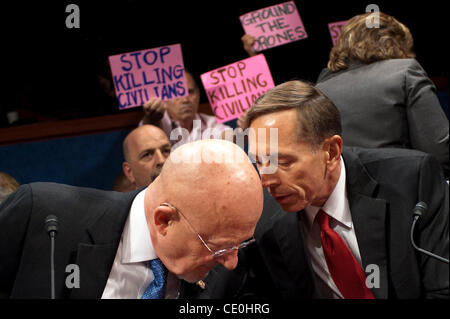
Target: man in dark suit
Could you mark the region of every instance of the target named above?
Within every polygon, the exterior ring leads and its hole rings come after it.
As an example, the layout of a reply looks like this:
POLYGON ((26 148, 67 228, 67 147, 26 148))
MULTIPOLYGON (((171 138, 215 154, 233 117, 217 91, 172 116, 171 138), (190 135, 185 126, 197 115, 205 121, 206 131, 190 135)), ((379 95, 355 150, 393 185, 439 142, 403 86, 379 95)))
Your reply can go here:
POLYGON ((54 214, 59 221, 55 253, 55 298, 168 298, 185 297, 183 280, 189 283, 194 283, 206 277, 210 269, 219 264, 230 270, 237 265, 237 250, 252 242, 251 238, 262 210, 262 190, 258 174, 250 163, 239 159, 247 155, 237 146, 230 142, 219 140, 207 140, 187 144, 174 151, 164 165, 160 175, 147 188, 128 193, 110 192, 50 183, 35 183, 22 186, 0 206, 0 298, 50 298, 50 241, 43 225, 47 215, 54 214), (226 160, 231 153, 235 160, 226 160))
POLYGON ((301 81, 290 81, 276 87, 259 98, 247 115, 247 126, 255 132, 254 138, 250 138, 249 150, 253 154, 260 172, 263 186, 266 188, 263 213, 255 231, 256 245, 246 248, 234 275, 246 276, 245 284, 233 286, 239 291, 234 296, 281 298, 349 298, 356 299, 389 298, 448 298, 448 265, 416 251, 410 242, 410 232, 415 204, 422 200, 429 207, 419 220, 414 236, 418 246, 448 259, 449 250, 448 213, 448 186, 445 182, 442 170, 434 157, 418 151, 394 149, 371 149, 343 148, 339 112, 330 100, 314 87, 301 81), (271 134, 277 129, 278 144, 261 135, 271 134))

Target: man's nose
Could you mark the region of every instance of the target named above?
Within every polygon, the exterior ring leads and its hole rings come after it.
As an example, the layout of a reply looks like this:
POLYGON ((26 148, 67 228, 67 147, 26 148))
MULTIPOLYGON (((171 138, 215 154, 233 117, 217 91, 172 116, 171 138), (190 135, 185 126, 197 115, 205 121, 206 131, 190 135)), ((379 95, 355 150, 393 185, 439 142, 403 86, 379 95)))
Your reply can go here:
POLYGON ((190 102, 190 98, 191 94, 188 93, 184 96, 179 98, 181 103, 185 103, 190 102))
POLYGON ((156 152, 156 158, 157 164, 163 164, 165 162, 166 158, 163 154, 161 150, 157 149, 156 152))
POLYGON ((219 258, 219 263, 223 265, 226 269, 231 270, 235 269, 238 263, 238 251, 236 250, 234 251, 229 253, 224 256, 220 257, 219 258))
POLYGON ((261 180, 263 188, 274 186, 280 184, 280 181, 277 175, 275 174, 265 174, 261 173, 261 180))

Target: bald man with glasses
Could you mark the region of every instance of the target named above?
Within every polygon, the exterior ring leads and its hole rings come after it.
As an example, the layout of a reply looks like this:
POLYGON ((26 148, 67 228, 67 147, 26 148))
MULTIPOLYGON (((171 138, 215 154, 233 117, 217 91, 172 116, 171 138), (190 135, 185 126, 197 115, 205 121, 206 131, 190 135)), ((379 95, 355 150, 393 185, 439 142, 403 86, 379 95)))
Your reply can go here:
POLYGON ((161 205, 167 206, 175 210, 185 219, 189 226, 192 230, 197 236, 205 247, 211 253, 214 258, 225 256, 245 247, 254 242, 255 242, 255 238, 253 237, 250 239, 243 242, 236 246, 233 246, 215 251, 208 246, 208 245, 198 232, 195 229, 189 221, 182 213, 182 212, 172 205, 168 203, 162 203, 161 205))
POLYGON ((173 151, 165 163, 159 176, 145 189, 127 193, 109 192, 49 183, 35 183, 22 186, 0 206, 0 297, 21 298, 46 298, 50 297, 49 262, 50 242, 42 224, 47 216, 53 214, 59 218, 59 225, 55 254, 55 292, 56 298, 119 298, 136 299, 188 298, 197 286, 192 284, 204 279, 213 268, 220 265, 229 270, 236 268, 238 260, 238 250, 252 243, 254 230, 262 211, 263 199, 262 188, 258 174, 242 150, 234 144, 223 140, 206 140, 186 144, 173 151), (79 267, 80 280, 78 289, 67 287, 65 269, 68 264, 75 264, 79 267), (230 154, 235 154, 235 161, 224 160, 230 154))

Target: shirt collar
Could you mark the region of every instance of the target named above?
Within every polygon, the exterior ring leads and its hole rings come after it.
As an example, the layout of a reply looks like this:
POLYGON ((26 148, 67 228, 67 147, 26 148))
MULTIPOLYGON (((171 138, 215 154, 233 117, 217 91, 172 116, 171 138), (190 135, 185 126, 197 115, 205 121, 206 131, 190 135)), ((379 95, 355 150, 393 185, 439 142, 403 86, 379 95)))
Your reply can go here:
POLYGON ((128 219, 124 227, 124 230, 122 236, 122 254, 121 263, 133 263, 151 260, 157 258, 157 256, 154 250, 150 236, 144 208, 144 200, 147 187, 137 195, 133 201, 128 219))
POLYGON ((325 203, 322 207, 313 206, 309 206, 305 208, 306 217, 308 225, 309 230, 311 230, 314 220, 317 214, 320 209, 324 210, 327 214, 345 226, 350 229, 352 228, 352 223, 350 211, 347 197, 346 186, 346 175, 345 164, 341 155, 340 159, 341 165, 341 169, 339 178, 337 183, 331 194, 325 203))

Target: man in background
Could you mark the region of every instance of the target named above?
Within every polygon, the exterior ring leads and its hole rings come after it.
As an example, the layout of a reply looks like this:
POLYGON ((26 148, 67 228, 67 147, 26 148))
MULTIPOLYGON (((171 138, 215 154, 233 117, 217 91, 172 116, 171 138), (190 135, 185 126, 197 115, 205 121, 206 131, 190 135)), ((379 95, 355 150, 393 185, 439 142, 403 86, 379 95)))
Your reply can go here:
POLYGON ((158 127, 151 125, 142 125, 130 132, 125 139, 123 143, 123 149, 124 161, 122 165, 123 173, 135 189, 137 189, 148 186, 159 174, 164 163, 170 154, 171 149, 171 145, 165 133, 158 127))
POLYGON ((222 134, 229 126, 217 122, 214 116, 209 115, 198 112, 200 99, 200 90, 193 76, 190 72, 185 72, 187 82, 188 92, 186 96, 165 101, 158 98, 151 98, 143 107, 145 115, 142 120, 142 124, 152 124, 162 128, 173 144, 183 139, 183 143, 202 139, 203 132, 207 129, 212 130, 212 134, 206 138, 220 138, 224 136, 222 134))

